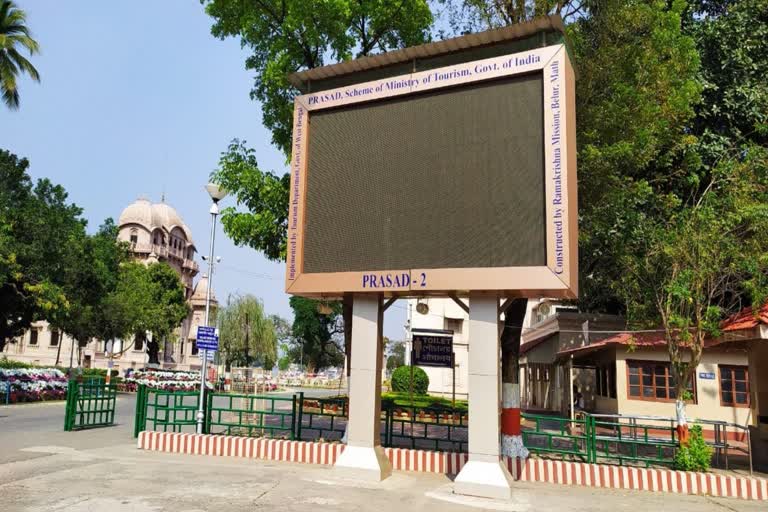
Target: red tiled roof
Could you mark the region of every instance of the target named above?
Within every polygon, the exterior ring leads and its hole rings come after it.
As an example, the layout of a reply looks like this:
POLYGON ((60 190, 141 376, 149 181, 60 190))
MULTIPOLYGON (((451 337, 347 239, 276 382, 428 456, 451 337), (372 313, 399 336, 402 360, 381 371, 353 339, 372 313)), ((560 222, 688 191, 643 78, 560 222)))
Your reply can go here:
POLYGON ((584 352, 589 352, 612 346, 621 345, 628 346, 633 345, 637 347, 666 347, 666 341, 664 332, 653 332, 631 333, 626 332, 616 334, 612 336, 587 345, 571 349, 564 350, 557 353, 559 357, 578 354, 584 352))
POLYGON ((726 319, 721 325, 721 329, 724 331, 731 331, 751 329, 761 324, 768 324, 768 303, 766 303, 755 315, 755 313, 752 307, 748 307, 726 319))
MULTIPOLYGON (((667 347, 665 333, 660 330, 657 332, 640 332, 634 333, 628 332, 620 333, 591 344, 561 351, 557 353, 558 357, 580 354, 590 352, 611 346, 632 346, 640 348, 667 347)), ((723 342, 723 340, 716 340, 708 337, 704 341, 704 347, 709 348, 723 342)))

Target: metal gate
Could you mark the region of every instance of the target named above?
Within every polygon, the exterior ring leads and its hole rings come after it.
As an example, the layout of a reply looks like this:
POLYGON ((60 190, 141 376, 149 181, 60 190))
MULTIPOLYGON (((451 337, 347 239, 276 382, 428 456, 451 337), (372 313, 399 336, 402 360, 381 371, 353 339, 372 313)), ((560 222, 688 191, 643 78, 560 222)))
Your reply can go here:
POLYGON ((68 384, 67 392, 64 431, 111 426, 114 424, 117 389, 116 384, 106 384, 103 380, 96 379, 85 382, 79 382, 71 379, 68 384))

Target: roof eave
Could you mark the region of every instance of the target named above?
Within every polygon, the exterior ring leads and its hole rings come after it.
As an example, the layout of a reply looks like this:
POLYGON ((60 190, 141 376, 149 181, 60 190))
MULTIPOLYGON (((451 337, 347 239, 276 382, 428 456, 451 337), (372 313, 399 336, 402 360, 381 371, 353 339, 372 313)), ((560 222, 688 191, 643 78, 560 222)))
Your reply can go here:
POLYGON ((539 17, 525 23, 520 23, 482 32, 469 34, 457 37, 377 54, 293 73, 288 76, 288 80, 295 87, 303 91, 305 83, 315 80, 320 80, 399 64, 417 59, 426 58, 489 45, 496 43, 527 38, 545 30, 558 31, 565 34, 565 27, 559 13, 554 15, 539 17))

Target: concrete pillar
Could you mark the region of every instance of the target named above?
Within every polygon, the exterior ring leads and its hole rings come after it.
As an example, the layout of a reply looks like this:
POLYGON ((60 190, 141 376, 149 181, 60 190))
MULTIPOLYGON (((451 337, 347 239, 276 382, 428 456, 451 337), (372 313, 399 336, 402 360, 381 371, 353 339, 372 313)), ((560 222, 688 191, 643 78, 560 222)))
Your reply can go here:
POLYGON ((454 492, 459 494, 502 499, 511 498, 512 477, 500 457, 500 407, 501 403, 500 348, 498 324, 498 298, 493 296, 470 296, 469 330, 469 389, 468 460, 456 478, 454 485, 454 492))
POLYGON ((355 387, 350 386, 349 397, 349 419, 346 430, 347 446, 335 463, 334 471, 346 477, 362 480, 380 481, 391 475, 392 470, 391 465, 380 444, 380 413, 381 375, 383 350, 382 341, 383 313, 380 296, 374 295, 355 294, 353 298, 352 317, 352 343, 353 347, 350 365, 350 383, 354 381, 355 387))

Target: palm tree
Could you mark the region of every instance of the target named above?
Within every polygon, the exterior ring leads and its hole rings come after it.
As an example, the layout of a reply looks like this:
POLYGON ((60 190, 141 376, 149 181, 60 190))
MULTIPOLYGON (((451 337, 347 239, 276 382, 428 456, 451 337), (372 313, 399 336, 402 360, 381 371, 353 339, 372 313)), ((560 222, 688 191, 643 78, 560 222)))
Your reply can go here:
POLYGON ((29 30, 24 24, 27 15, 10 0, 0 0, 0 92, 5 103, 9 108, 14 110, 19 108, 19 97, 16 80, 19 73, 26 73, 35 81, 40 81, 39 73, 31 63, 19 53, 18 48, 25 47, 31 56, 39 51, 38 43, 31 36, 29 30))

